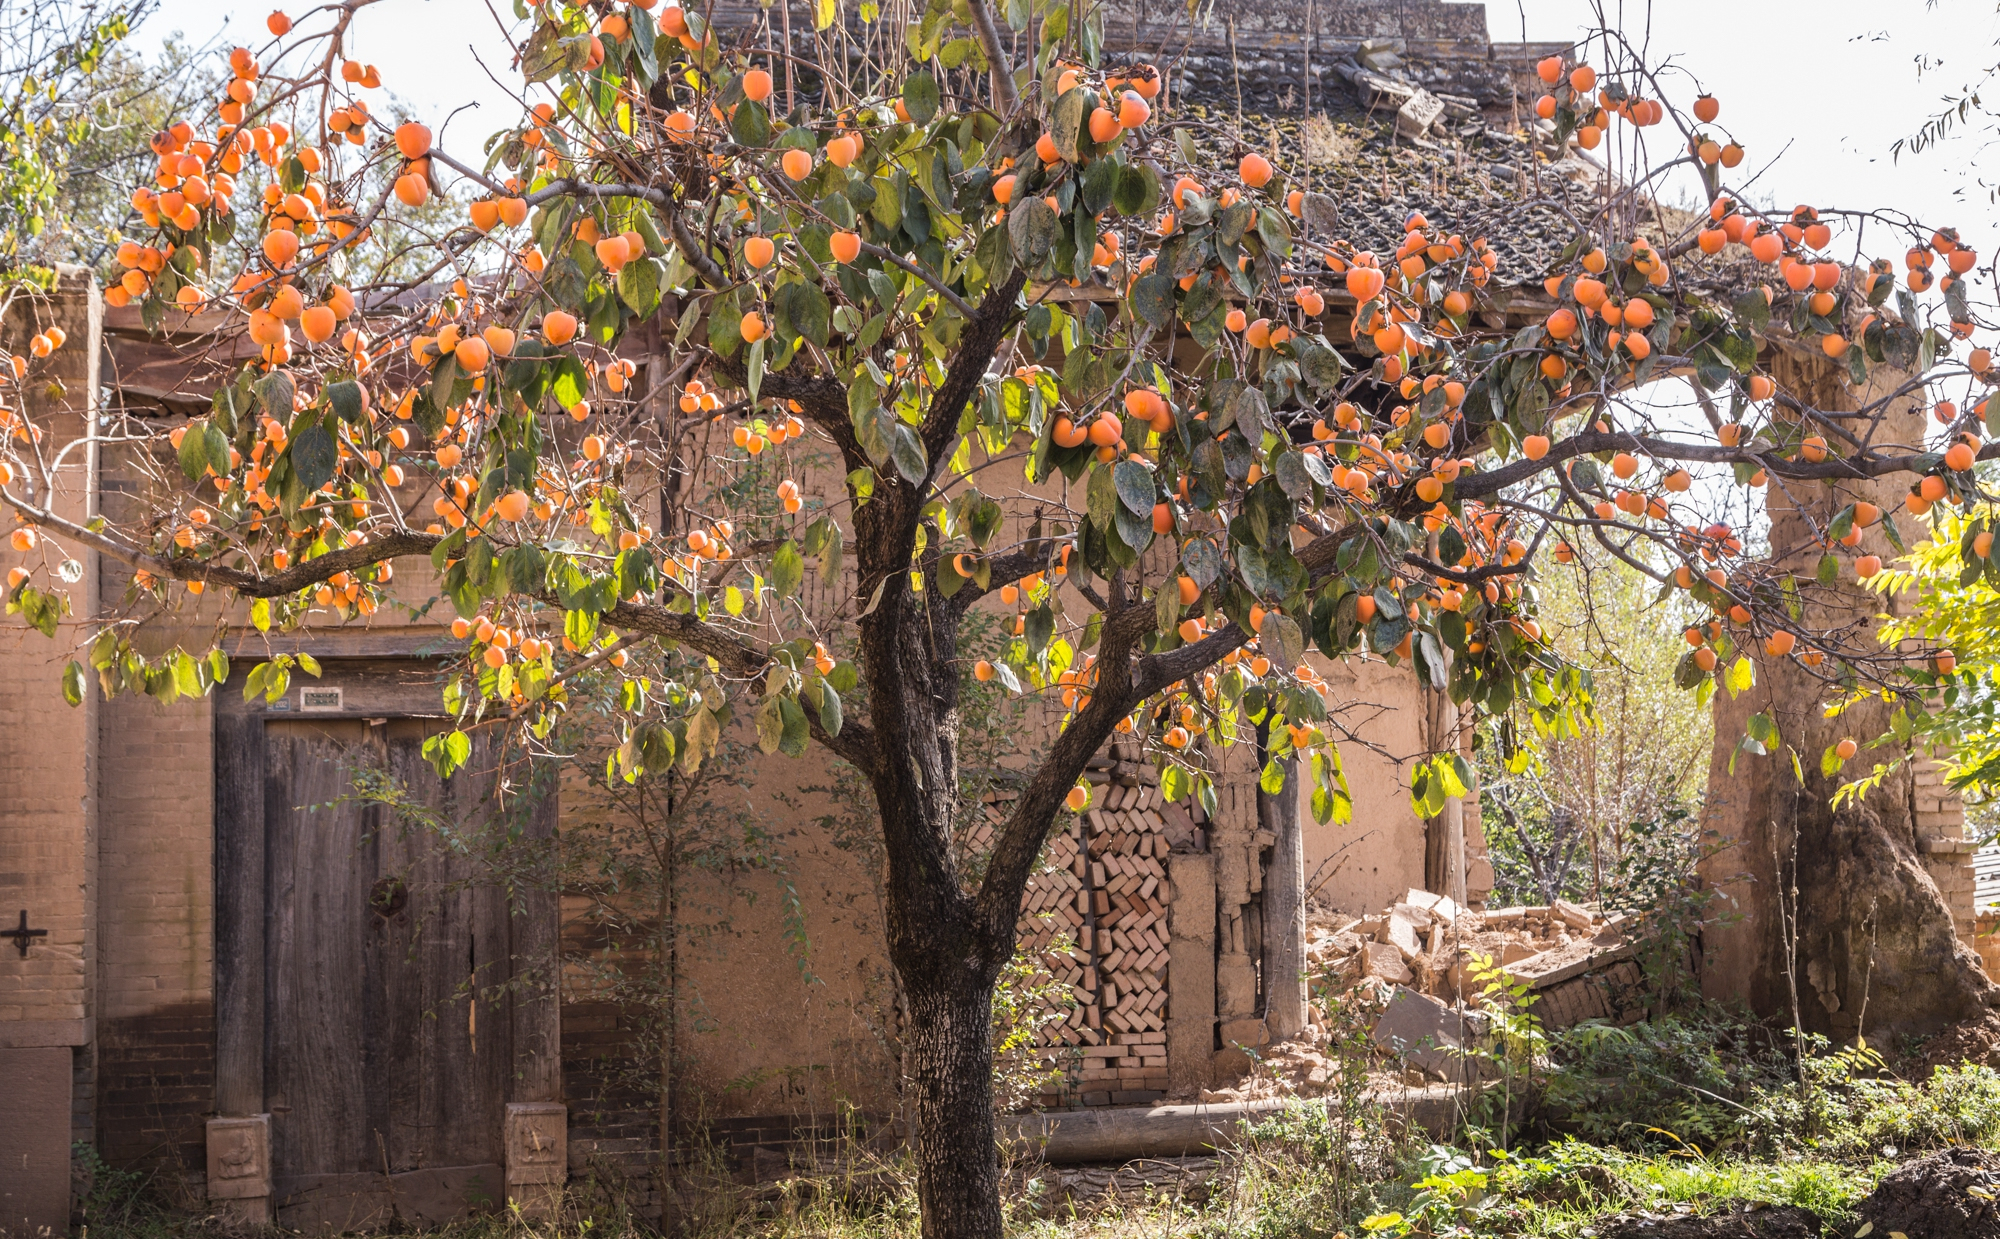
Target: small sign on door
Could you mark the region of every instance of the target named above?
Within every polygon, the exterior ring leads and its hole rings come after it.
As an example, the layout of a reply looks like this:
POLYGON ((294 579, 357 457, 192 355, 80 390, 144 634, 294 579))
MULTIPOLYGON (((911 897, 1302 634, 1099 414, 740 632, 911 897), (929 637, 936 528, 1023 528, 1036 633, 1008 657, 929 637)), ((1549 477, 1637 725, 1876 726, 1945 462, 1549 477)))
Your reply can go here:
POLYGON ((299 699, 301 712, 318 712, 341 711, 343 707, 343 689, 339 687, 305 687, 300 690, 299 699))

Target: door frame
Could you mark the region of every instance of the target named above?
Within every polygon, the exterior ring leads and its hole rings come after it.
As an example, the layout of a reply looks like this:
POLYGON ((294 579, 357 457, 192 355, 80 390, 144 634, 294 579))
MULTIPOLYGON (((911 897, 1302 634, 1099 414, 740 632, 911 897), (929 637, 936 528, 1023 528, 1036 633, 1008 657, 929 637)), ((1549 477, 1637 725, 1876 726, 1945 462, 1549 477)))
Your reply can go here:
MULTIPOLYGON (((242 684, 254 661, 240 658, 214 696, 213 959, 215 1034, 215 1122, 224 1123, 266 1115, 267 1000, 266 903, 269 886, 264 805, 264 731, 267 720, 442 719, 438 660, 415 658, 324 659, 319 678, 296 675, 281 701, 243 700, 242 684), (302 689, 340 688, 341 708, 302 710, 302 689)), ((529 911, 509 917, 509 957, 548 960, 552 984, 535 996, 511 988, 507 1001, 513 1059, 507 1103, 553 1103, 561 1098, 558 960, 559 900, 554 890, 523 895, 529 911)), ((552 829, 559 809, 559 792, 550 795, 538 817, 543 829, 552 829)), ((276 1187, 277 1170, 265 1161, 266 1192, 276 1187)))

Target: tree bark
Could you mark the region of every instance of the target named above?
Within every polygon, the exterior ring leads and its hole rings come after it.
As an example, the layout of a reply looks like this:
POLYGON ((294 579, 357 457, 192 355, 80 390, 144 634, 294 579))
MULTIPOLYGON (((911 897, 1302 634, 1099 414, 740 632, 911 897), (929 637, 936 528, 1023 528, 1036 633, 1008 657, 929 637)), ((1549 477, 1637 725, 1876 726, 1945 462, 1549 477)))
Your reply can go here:
POLYGON ((910 986, 910 1058, 915 1078, 915 1126, 912 1143, 917 1163, 922 1234, 929 1239, 1000 1239, 1002 1228, 991 1077, 991 981, 982 970, 961 967, 910 986))
MULTIPOLYGON (((1913 773, 1907 765, 1858 804, 1831 805, 1839 784, 1863 770, 1870 750, 1833 778, 1820 774, 1820 754, 1846 736, 1864 740, 1885 732, 1891 707, 1877 700, 1826 719, 1827 683, 1795 657, 1770 657, 1745 640, 1756 667, 1756 685, 1738 697, 1719 691, 1715 706, 1715 738, 1704 823, 1717 847, 1699 866, 1711 896, 1703 932, 1703 990, 1713 998, 1745 1001, 1754 1012, 1845 1042, 1861 1035, 1879 1041, 1892 1034, 1929 1035, 1954 1025, 1995 1019, 1988 1011, 2000 998, 1972 950, 1958 939, 1949 906, 1924 867, 1919 849, 1913 773), (1777 723, 1782 747, 1768 757, 1737 752, 1749 719, 1760 711, 1777 723)), ((1902 480, 1775 485, 1768 496, 1773 556, 1808 577, 1819 552, 1813 532, 1849 502, 1864 498, 1900 515, 1902 480)), ((1807 633, 1852 627, 1865 642, 1886 600, 1852 585, 1840 590, 1810 589, 1800 625, 1807 633)), ((1856 402, 1820 360, 1780 351, 1771 366, 1780 387, 1823 409, 1851 408, 1856 402)), ((1883 432, 1891 440, 1922 442, 1922 409, 1909 406, 1890 418, 1883 432)), ((1894 555, 1879 530, 1865 534, 1871 552, 1894 555)), ((1863 402, 1901 376, 1879 374, 1863 402)), ((1906 524, 1906 543, 1920 532, 1906 524)))

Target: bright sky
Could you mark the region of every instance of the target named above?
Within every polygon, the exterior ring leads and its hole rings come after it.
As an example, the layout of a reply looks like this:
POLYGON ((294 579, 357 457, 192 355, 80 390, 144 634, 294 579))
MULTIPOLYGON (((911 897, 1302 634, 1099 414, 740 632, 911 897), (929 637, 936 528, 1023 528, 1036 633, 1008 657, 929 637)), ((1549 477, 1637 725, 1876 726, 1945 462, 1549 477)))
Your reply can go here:
MULTIPOLYGON (((1893 162, 1889 147, 1943 108, 1944 97, 1978 81, 2000 57, 2000 18, 1989 0, 1627 0, 1603 0, 1637 42, 1649 33, 1653 59, 1678 64, 1673 93, 1683 105, 1703 88, 1719 97, 1724 127, 1750 152, 1740 174, 1776 161, 1756 184, 1781 205, 1894 207, 1959 227, 1973 244, 1989 252, 2000 243, 2000 210, 1970 168, 1983 143, 1977 134, 1948 140, 1942 147, 1893 162)), ((484 104, 453 121, 459 144, 477 143, 512 115, 512 105, 486 72, 509 81, 509 52, 491 14, 513 15, 508 0, 387 0, 358 13, 348 53, 380 67, 387 86, 434 126, 469 99, 484 104)), ((161 11, 139 32, 142 46, 154 46, 176 30, 196 45, 211 38, 263 48, 269 0, 163 0, 161 11)), ((1488 0, 1488 29, 1498 41, 1572 39, 1595 20, 1589 0, 1488 0)), ((294 0, 289 9, 307 30, 326 24, 294 0)))

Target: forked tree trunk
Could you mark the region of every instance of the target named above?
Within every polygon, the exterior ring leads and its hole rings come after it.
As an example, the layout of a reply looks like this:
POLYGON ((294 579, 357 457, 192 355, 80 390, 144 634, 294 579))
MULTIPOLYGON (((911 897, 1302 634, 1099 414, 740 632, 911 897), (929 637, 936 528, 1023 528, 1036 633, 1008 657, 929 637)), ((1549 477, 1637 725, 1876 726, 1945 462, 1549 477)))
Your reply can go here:
POLYGON ((929 1239, 1000 1239, 1002 1228, 992 1094, 991 983, 968 969, 910 986, 909 1050, 915 1089, 913 1148, 918 1168, 922 1234, 929 1239))
MULTIPOLYGON (((1756 1013, 1846 1042, 1861 1034, 1878 1043, 1890 1034, 1929 1035, 1955 1025, 1995 1020, 1987 1008, 2000 1000, 1972 951, 1957 938, 1950 908, 1924 866, 1918 847, 1915 780, 1907 766, 1857 804, 1831 805, 1840 783, 1868 771, 1878 750, 1864 749, 1842 774, 1822 776, 1821 755, 1845 736, 1866 741, 1887 729, 1888 705, 1875 701, 1828 720, 1823 709, 1833 690, 1795 657, 1771 658, 1755 649, 1756 685, 1738 697, 1719 692, 1715 709, 1715 741, 1704 824, 1718 849, 1700 865, 1705 885, 1713 895, 1704 932, 1703 990, 1714 999, 1743 1001, 1756 1013), (1761 711, 1778 725, 1782 748, 1768 757, 1736 752, 1749 720, 1761 711)), ((1773 554, 1808 578, 1818 557, 1804 513, 1824 523, 1849 502, 1865 498, 1900 514, 1905 479, 1770 488, 1773 554)), ((1800 626, 1809 632, 1855 626, 1864 643, 1885 600, 1851 585, 1836 596, 1813 590, 1800 626)), ((1822 409, 1852 408, 1855 403, 1817 360, 1779 352, 1772 367, 1780 386, 1822 409)), ((1923 411, 1907 406, 1889 420, 1880 441, 1921 442, 1923 411)), ((1878 530, 1865 535, 1872 552, 1894 554, 1878 530)))

